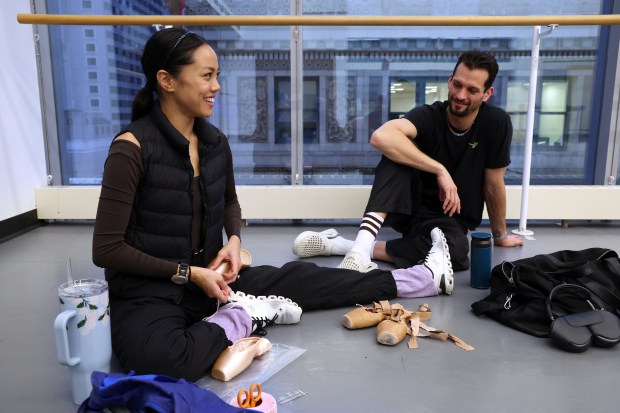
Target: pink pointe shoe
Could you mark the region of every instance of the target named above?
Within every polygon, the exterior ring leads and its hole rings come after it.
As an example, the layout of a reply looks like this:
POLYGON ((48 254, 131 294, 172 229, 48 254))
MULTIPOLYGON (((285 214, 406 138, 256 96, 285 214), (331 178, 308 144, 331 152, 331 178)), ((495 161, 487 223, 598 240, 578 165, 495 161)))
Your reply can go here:
POLYGON ((251 363, 254 358, 262 355, 269 351, 272 345, 268 339, 260 337, 250 337, 237 340, 233 345, 226 348, 218 357, 211 371, 212 378, 222 381, 230 381, 246 369, 251 363))
MULTIPOLYGON (((247 268, 252 265, 252 257, 250 252, 244 248, 241 248, 240 252, 241 260, 240 270, 247 268)), ((227 261, 223 261, 218 267, 214 269, 214 271, 221 274, 230 270, 231 264, 227 261)), ((207 266, 207 268, 210 267, 215 260, 215 257, 207 266)))

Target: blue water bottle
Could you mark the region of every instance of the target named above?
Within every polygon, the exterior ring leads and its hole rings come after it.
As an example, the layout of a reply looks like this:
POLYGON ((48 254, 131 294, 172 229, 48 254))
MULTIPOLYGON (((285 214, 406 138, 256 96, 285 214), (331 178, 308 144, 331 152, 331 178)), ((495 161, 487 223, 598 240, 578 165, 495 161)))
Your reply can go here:
POLYGON ((473 232, 471 235, 471 249, 470 286, 474 288, 485 289, 489 288, 491 275, 491 259, 493 239, 492 234, 483 232, 473 232))

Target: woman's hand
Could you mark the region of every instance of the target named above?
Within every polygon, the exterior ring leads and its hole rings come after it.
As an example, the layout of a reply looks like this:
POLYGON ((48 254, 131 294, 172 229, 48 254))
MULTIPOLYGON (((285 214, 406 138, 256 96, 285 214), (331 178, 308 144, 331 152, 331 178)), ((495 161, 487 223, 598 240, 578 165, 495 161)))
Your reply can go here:
POLYGON ((230 264, 229 269, 221 274, 223 278, 228 284, 234 282, 237 278, 238 273, 240 269, 241 261, 240 250, 241 252, 241 242, 238 236, 232 236, 219 252, 208 268, 212 270, 216 269, 224 262, 229 262, 230 264))
POLYGON ((201 267, 191 266, 191 281, 198 285, 210 298, 215 298, 222 303, 227 303, 231 289, 226 281, 221 274, 209 269, 201 267))

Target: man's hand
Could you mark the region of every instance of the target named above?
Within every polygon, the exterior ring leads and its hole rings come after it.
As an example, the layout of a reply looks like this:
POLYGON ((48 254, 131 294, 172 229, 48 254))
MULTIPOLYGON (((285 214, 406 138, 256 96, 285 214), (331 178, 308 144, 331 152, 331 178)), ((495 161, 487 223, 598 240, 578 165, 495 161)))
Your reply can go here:
POLYGON ((439 189, 439 196, 444 214, 452 217, 455 212, 459 214, 461 210, 460 201, 457 188, 448 172, 446 171, 437 175, 437 182, 439 189))
POLYGON ((505 239, 499 240, 495 239, 494 241, 494 245, 500 247, 512 247, 523 246, 523 240, 520 236, 516 235, 509 235, 504 238, 505 239))

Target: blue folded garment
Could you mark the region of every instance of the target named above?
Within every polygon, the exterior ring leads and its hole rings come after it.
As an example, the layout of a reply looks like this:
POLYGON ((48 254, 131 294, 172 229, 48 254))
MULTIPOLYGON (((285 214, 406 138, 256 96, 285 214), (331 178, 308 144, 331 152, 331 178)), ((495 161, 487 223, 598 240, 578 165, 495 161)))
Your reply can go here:
POLYGON ((78 409, 78 413, 102 413, 106 411, 141 412, 176 413, 208 412, 209 411, 227 413, 254 411, 232 406, 220 399, 215 393, 199 387, 191 382, 162 375, 135 375, 133 371, 128 374, 108 373, 94 371, 91 376, 91 381, 93 388, 90 397, 85 400, 78 409))

